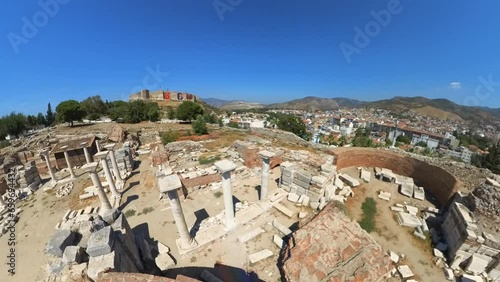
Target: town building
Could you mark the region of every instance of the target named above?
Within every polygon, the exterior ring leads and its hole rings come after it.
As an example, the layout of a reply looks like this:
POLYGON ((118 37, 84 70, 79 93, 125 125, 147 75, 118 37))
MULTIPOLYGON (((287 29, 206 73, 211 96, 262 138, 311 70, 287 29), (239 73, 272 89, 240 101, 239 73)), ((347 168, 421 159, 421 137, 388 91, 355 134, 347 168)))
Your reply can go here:
POLYGON ((467 163, 471 163, 472 156, 476 154, 467 148, 462 146, 454 150, 442 150, 444 153, 450 157, 452 157, 460 159, 464 162, 467 163))
POLYGON ((420 142, 422 142, 426 143, 428 148, 432 149, 436 149, 439 146, 440 142, 438 139, 431 138, 429 135, 425 134, 420 135, 414 134, 413 133, 411 144, 414 145, 420 142))

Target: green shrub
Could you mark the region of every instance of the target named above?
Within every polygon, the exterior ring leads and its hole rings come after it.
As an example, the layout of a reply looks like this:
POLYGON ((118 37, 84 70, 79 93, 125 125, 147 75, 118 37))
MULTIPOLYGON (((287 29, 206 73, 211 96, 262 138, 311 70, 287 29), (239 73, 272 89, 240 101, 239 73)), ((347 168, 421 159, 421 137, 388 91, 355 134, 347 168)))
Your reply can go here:
POLYGON ((179 132, 170 130, 164 133, 163 132, 162 139, 162 143, 165 145, 169 143, 177 141, 179 137, 179 132))
POLYGON ((363 213, 363 218, 358 222, 363 229, 370 233, 371 232, 375 230, 375 223, 376 207, 376 203, 374 199, 370 197, 367 197, 363 203, 361 208, 363 213))
POLYGON ((200 114, 192 124, 193 131, 197 134, 199 135, 203 135, 208 133, 208 129, 204 118, 200 114))
POLYGON ((137 212, 133 209, 130 209, 128 210, 124 213, 126 217, 130 217, 135 215, 136 213, 137 212))
POLYGON ((0 149, 10 146, 12 144, 7 140, 2 140, 4 141, 0 141, 0 149))
POLYGON ((209 157, 200 157, 199 159, 199 163, 202 165, 210 164, 216 162, 214 161, 219 161, 221 159, 219 155, 215 156, 209 157))

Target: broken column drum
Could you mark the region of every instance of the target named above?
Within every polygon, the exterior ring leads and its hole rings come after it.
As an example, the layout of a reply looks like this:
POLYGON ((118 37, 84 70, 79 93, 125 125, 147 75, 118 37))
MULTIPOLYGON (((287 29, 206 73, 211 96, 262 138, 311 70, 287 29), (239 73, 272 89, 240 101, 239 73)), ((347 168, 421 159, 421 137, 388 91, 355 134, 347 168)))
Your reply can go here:
POLYGON ((96 171, 98 164, 97 162, 92 162, 94 163, 87 164, 81 167, 83 169, 88 172, 94 185, 96 188, 98 196, 101 202, 101 204, 100 213, 103 214, 103 212, 111 209, 112 207, 105 193, 99 178, 96 171))
POLYGON ((177 190, 183 187, 177 174, 166 175, 160 174, 157 179, 159 189, 161 193, 167 193, 170 203, 170 205, 176 226, 178 230, 180 238, 180 247, 183 249, 190 249, 196 246, 196 241, 194 241, 187 227, 181 204, 179 199, 177 190))
POLYGON ((114 198, 121 198, 120 194, 117 190, 107 162, 106 157, 109 151, 104 151, 94 155, 98 161, 100 159, 103 170, 105 174, 105 176, 111 191, 114 198))
POLYGON ((45 159, 52 181, 55 182, 57 181, 49 159, 49 152, 48 150, 44 150, 40 152, 40 155, 45 159))
POLYGON ((230 228, 234 227, 235 223, 234 206, 232 197, 232 193, 231 172, 237 167, 234 163, 228 160, 217 161, 214 165, 215 165, 222 175, 222 185, 224 197, 225 210, 226 218, 226 227, 230 229, 230 228))
POLYGON ((60 148, 64 150, 64 154, 66 161, 71 177, 72 178, 76 178, 76 175, 75 175, 69 159, 69 155, 66 149, 69 147, 66 145, 64 146, 63 146, 60 148))
POLYGON ((270 174, 270 160, 275 154, 266 150, 262 150, 264 151, 259 152, 259 156, 263 159, 262 170, 262 176, 260 194, 260 200, 262 201, 266 201, 268 197, 269 176, 270 174))

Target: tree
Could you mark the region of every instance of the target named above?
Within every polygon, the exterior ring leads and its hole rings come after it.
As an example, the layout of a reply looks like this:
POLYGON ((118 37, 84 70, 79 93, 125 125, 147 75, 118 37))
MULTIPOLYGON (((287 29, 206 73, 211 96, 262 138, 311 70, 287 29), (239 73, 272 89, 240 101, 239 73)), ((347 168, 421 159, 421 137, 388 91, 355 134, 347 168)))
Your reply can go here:
POLYGON ((420 141, 416 143, 415 146, 423 147, 426 148, 427 147, 427 143, 423 141, 420 141))
POLYGON ((223 127, 224 124, 222 118, 220 118, 219 117, 218 122, 219 127, 223 127))
POLYGON ((146 115, 149 121, 150 121, 154 122, 159 120, 160 116, 158 104, 154 102, 150 102, 146 103, 146 115))
POLYGON ((27 126, 30 128, 35 128, 37 124, 37 118, 33 115, 29 115, 25 118, 27 118, 27 126))
POLYGON ((194 102, 190 101, 185 101, 178 107, 176 115, 178 119, 190 122, 195 119, 196 119, 198 115, 203 115, 204 111, 202 107, 198 104, 194 102))
POLYGON ((13 112, 8 115, 1 118, 0 122, 0 126, 1 130, 0 135, 4 135, 3 137, 4 139, 7 134, 11 136, 17 137, 22 133, 23 133, 26 128, 28 124, 27 117, 20 113, 17 113, 13 112))
POLYGON ((68 122, 72 128, 74 120, 80 120, 86 115, 86 111, 85 110, 79 102, 75 100, 68 100, 60 103, 56 108, 56 112, 60 119, 65 122, 68 122))
POLYGON ((196 119, 192 124, 193 131, 197 134, 200 135, 206 134, 208 133, 208 129, 205 121, 202 115, 198 115, 196 119))
POLYGON ((204 117, 205 121, 211 124, 213 124, 217 123, 217 117, 216 115, 212 113, 212 114, 205 113, 204 117))
POLYGON ((489 148, 489 153, 482 158, 482 166, 489 169, 491 171, 496 174, 500 174, 500 144, 496 143, 489 148))
POLYGON ((396 141, 406 144, 410 144, 411 142, 411 138, 409 136, 405 135, 399 135, 396 139, 396 141))
POLYGON ((307 138, 306 127, 301 118, 293 115, 283 114, 285 115, 282 115, 278 116, 278 120, 277 125, 279 129, 291 132, 298 136, 302 138, 307 138))
POLYGON ((228 127, 239 129, 240 127, 238 123, 236 122, 231 121, 231 122, 228 123, 228 127))
POLYGON ((40 112, 39 112, 36 118, 37 120, 37 125, 46 125, 47 123, 45 116, 40 112))
POLYGON ((49 102, 48 105, 46 116, 46 126, 50 126, 54 123, 55 119, 54 113, 52 112, 51 105, 49 102))
POLYGON ((108 103, 109 107, 108 117, 112 119, 112 120, 116 120, 121 119, 125 120, 127 116, 128 112, 128 103, 120 100, 111 102, 108 103))
POLYGON ((142 121, 147 120, 146 105, 145 101, 141 100, 136 100, 128 103, 128 107, 126 119, 125 119, 127 123, 137 123, 142 121))
POLYGON ((103 101, 99 95, 95 95, 97 96, 92 96, 87 98, 81 102, 82 108, 86 111, 88 118, 93 120, 97 118, 94 117, 100 117, 107 114, 109 109, 105 102, 103 101))
POLYGON ((168 106, 166 107, 167 113, 167 118, 170 119, 170 120, 175 119, 176 115, 175 111, 172 106, 168 106))

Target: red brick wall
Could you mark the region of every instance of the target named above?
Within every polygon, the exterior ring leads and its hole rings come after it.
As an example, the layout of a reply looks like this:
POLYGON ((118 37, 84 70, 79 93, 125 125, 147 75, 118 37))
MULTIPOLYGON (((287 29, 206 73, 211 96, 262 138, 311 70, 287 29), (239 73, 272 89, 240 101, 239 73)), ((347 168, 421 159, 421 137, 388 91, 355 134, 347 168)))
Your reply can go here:
POLYGON ((181 176, 180 179, 182 183, 185 188, 191 188, 200 185, 206 185, 213 182, 217 182, 222 180, 221 174, 217 173, 216 174, 208 175, 203 176, 192 179, 183 179, 181 176))
POLYGON ((116 282, 120 281, 127 282, 154 282, 152 281, 159 282, 201 282, 201 281, 181 275, 177 275, 176 279, 167 278, 167 277, 156 276, 148 274, 136 273, 111 272, 106 273, 100 272, 96 282, 116 282))
POLYGON ((390 169, 395 173, 407 176, 414 178, 415 184, 423 187, 428 191, 438 200, 441 205, 445 205, 448 200, 458 189, 461 184, 459 180, 443 169, 405 155, 401 155, 390 151, 365 148, 342 148, 333 152, 338 170, 345 168, 358 166, 373 167, 380 167, 390 169))

